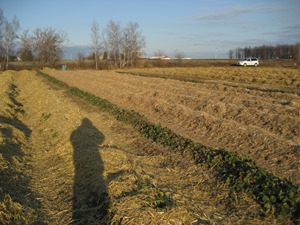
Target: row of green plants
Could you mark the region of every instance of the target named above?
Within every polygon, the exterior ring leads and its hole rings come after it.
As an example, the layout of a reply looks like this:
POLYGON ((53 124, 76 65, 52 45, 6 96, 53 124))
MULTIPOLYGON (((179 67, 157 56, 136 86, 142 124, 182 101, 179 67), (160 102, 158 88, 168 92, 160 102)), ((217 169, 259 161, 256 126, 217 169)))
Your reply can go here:
POLYGON ((281 179, 261 168, 256 165, 256 163, 248 158, 242 158, 235 153, 226 151, 222 149, 215 149, 198 143, 194 143, 191 139, 182 137, 181 135, 176 134, 168 128, 153 124, 146 121, 140 121, 140 125, 136 126, 144 137, 149 138, 156 142, 161 144, 173 150, 181 151, 182 153, 187 152, 191 154, 196 163, 204 163, 215 170, 217 179, 225 182, 237 192, 245 192, 251 195, 254 199, 260 203, 267 212, 273 212, 279 216, 290 216, 295 220, 299 220, 300 210, 300 187, 298 187, 287 180, 281 179))
POLYGON ((248 158, 241 158, 238 154, 221 149, 217 149, 194 142, 190 139, 175 133, 170 129, 150 122, 142 115, 136 112, 122 109, 108 101, 92 94, 74 87, 70 87, 66 84, 44 73, 38 72, 50 81, 57 84, 62 87, 67 89, 71 94, 85 100, 100 109, 113 115, 119 120, 132 125, 140 132, 143 137, 148 138, 172 150, 180 151, 183 155, 187 153, 191 155, 197 164, 205 164, 214 169, 217 179, 224 182, 237 192, 243 192, 247 193, 260 203, 267 212, 271 212, 280 217, 290 217, 294 221, 300 221, 300 188, 287 180, 279 178, 256 165, 256 163, 248 158))

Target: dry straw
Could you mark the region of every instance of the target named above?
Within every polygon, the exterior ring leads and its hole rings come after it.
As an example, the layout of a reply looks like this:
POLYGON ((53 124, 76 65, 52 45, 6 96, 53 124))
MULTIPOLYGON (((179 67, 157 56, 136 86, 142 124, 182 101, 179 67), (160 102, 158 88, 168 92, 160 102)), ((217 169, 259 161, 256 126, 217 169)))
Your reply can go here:
MULTIPOLYGON (((32 72, 23 71, 16 74, 8 72, 6 76, 9 82, 1 77, 0 86, 5 85, 6 89, 0 93, 3 97, 6 109, 0 107, 0 116, 8 118, 5 123, 1 123, 1 140, 7 139, 9 145, 20 144, 23 152, 11 161, 3 154, 0 158, 1 174, 3 170, 11 181, 12 169, 7 170, 9 165, 15 165, 25 181, 17 183, 32 191, 27 195, 33 198, 27 198, 24 205, 19 198, 24 195, 17 192, 9 197, 6 195, 12 184, 1 184, 0 215, 9 207, 13 209, 10 213, 15 212, 14 219, 21 215, 23 224, 43 223, 48 224, 104 224, 109 222, 113 224, 243 224, 251 222, 253 224, 280 224, 281 221, 270 215, 265 215, 260 206, 254 201, 245 195, 232 192, 228 186, 219 182, 215 178, 212 170, 203 165, 195 165, 190 157, 174 152, 170 152, 161 146, 143 138, 129 126, 118 122, 109 115, 102 113, 78 99, 71 97, 62 90, 53 90, 32 72), (19 90, 14 100, 22 104, 23 113, 15 108, 7 105, 12 103, 6 92, 12 76, 15 85, 19 90), (5 136, 2 129, 12 129, 12 136, 5 136)), ((4 141, 0 145, 2 152, 4 141)), ((11 219, 7 224, 12 223, 11 219)))

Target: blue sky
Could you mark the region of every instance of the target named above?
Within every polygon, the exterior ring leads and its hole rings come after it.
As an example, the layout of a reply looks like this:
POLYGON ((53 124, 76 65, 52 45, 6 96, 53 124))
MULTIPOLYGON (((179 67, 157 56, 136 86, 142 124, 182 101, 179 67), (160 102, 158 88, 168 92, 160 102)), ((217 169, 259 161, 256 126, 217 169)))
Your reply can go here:
POLYGON ((223 58, 228 56, 228 50, 248 46, 287 44, 294 44, 300 41, 300 0, 214 0, 138 0, 18 0, 0 0, 0 7, 3 11, 6 18, 10 20, 15 16, 19 19, 22 30, 27 29, 32 31, 38 28, 45 28, 50 27, 67 33, 69 40, 68 45, 85 46, 90 45, 91 24, 95 20, 99 23, 100 29, 104 30, 109 20, 119 22, 125 27, 128 22, 137 22, 146 40, 147 45, 144 50, 150 58, 155 51, 162 50, 168 55, 173 56, 176 50, 183 51, 187 57, 198 58, 223 58))

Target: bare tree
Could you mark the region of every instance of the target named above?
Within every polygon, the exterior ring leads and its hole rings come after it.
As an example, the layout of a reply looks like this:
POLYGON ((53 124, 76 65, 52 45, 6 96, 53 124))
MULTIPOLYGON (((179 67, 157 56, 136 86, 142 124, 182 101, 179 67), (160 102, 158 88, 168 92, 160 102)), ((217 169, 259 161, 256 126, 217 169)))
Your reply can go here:
POLYGON ((3 45, 3 29, 4 31, 3 25, 5 20, 2 9, 0 9, 0 61, 1 59, 0 64, 0 71, 2 68, 2 59, 3 59, 5 54, 3 53, 5 53, 3 45))
POLYGON ((122 44, 123 46, 122 39, 122 33, 120 23, 117 23, 112 20, 110 20, 107 25, 105 33, 105 40, 106 44, 105 45, 107 49, 110 53, 111 57, 112 58, 114 62, 116 67, 121 67, 122 63, 122 44))
POLYGON ((229 59, 233 59, 234 57, 234 50, 230 49, 232 50, 229 50, 228 56, 229 54, 229 59))
POLYGON ((185 53, 183 51, 175 50, 175 54, 174 55, 177 62, 177 65, 181 65, 183 60, 185 56, 185 53))
POLYGON ((3 56, 4 52, 3 45, 3 28, 4 30, 3 25, 5 20, 2 9, 0 9, 0 56, 3 56))
POLYGON ((142 54, 142 48, 146 46, 145 38, 144 37, 139 29, 139 27, 138 23, 129 22, 127 26, 124 30, 124 35, 123 33, 124 42, 123 40, 124 45, 123 49, 124 55, 124 60, 123 65, 125 66, 129 61, 132 67, 133 65, 133 60, 136 58, 140 57, 142 54))
POLYGON ((36 59, 37 59, 41 66, 43 66, 47 65, 53 67, 54 67, 56 62, 61 58, 62 52, 62 45, 67 41, 67 37, 66 33, 59 33, 53 29, 51 28, 47 28, 43 30, 42 31, 39 27, 34 31, 32 41, 33 39, 33 47, 36 59))
POLYGON ((137 23, 129 22, 127 26, 123 30, 120 23, 110 20, 106 28, 104 38, 106 51, 110 53, 110 55, 114 62, 116 67, 124 67, 129 64, 133 67, 133 62, 135 58, 139 57, 142 53, 142 48, 145 47, 145 39, 141 32, 137 23))
POLYGON ((160 49, 155 52, 154 53, 155 56, 160 57, 164 56, 165 54, 166 53, 162 50, 160 49))
POLYGON ((79 61, 83 61, 84 59, 84 54, 82 52, 78 52, 77 55, 78 62, 79 61))
POLYGON ((11 55, 14 48, 15 47, 17 38, 18 38, 17 33, 20 27, 20 25, 18 20, 15 16, 11 22, 7 21, 4 22, 4 29, 2 45, 5 53, 6 69, 8 69, 9 56, 11 55))
MULTIPOLYGON (((275 46, 269 45, 264 45, 252 47, 237 48, 235 49, 235 54, 236 58, 251 57, 257 57, 261 59, 285 59, 296 60, 300 58, 300 54, 298 49, 300 49, 296 47, 299 46, 299 42, 298 43, 289 45, 285 44, 279 44, 275 46)), ((234 50, 230 50, 229 53, 230 54, 234 50)))
POLYGON ((295 60, 296 58, 299 64, 300 62, 300 42, 298 42, 295 46, 295 60))
POLYGON ((176 59, 183 59, 185 57, 185 53, 183 51, 175 50, 175 54, 174 55, 176 59))
POLYGON ((97 71, 98 67, 98 63, 101 46, 100 33, 99 24, 95 21, 94 21, 91 26, 91 37, 93 53, 95 61, 95 68, 97 71))
POLYGON ((21 36, 20 37, 20 45, 19 52, 20 56, 23 61, 31 61, 33 60, 32 45, 32 38, 30 34, 29 35, 29 30, 24 30, 21 36))
POLYGON ((236 48, 235 51, 236 55, 236 59, 241 59, 245 57, 244 53, 243 48, 236 48))
POLYGON ((245 58, 247 58, 253 56, 252 54, 252 50, 250 46, 248 47, 246 47, 248 46, 244 47, 243 52, 245 58))

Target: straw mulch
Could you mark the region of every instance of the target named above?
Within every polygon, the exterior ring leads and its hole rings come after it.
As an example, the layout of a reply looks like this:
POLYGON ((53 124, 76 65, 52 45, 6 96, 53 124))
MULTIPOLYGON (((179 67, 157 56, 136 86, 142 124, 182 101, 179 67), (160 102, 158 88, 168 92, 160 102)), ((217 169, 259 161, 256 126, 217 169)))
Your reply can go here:
MULTIPOLYGON (((54 89, 30 71, 13 72, 9 71, 0 76, 1 87, 8 87, 8 80, 14 84, 13 88, 19 92, 11 99, 1 88, 1 97, 6 97, 1 102, 5 108, 1 108, 1 154, 0 163, 1 175, 5 173, 7 177, 7 183, 0 182, 0 216, 15 213, 14 217, 23 216, 28 222, 21 221, 20 224, 156 224, 248 224, 287 224, 291 221, 280 221, 269 214, 265 214, 260 206, 246 195, 234 193, 224 184, 220 183, 213 178, 213 172, 204 166, 194 164, 188 156, 182 156, 144 139, 129 126, 122 124, 106 114, 100 112, 80 100, 71 97, 62 90, 54 89), (19 178, 16 184, 14 171, 5 169, 8 165, 12 165, 9 156, 4 154, 6 148, 17 157, 19 178), (18 185, 18 191, 8 191, 13 185, 18 185), (16 143, 20 146, 21 151, 13 152, 16 143), (9 141, 7 146, 4 142, 4 137, 9 141), (12 133, 7 132, 8 127, 12 129, 12 133), (12 211, 5 210, 12 206, 12 211)), ((10 217, 4 224, 14 223, 10 217)))
POLYGON ((6 73, 0 73, 0 156, 0 224, 33 224, 41 218, 39 210, 40 203, 30 188, 30 178, 32 170, 28 163, 29 158, 26 150, 29 144, 29 138, 32 131, 23 120, 24 113, 23 105, 19 98, 20 92, 19 88, 15 85, 14 72, 11 71, 6 73))
MULTIPOLYGON (((193 68, 191 76, 198 71, 199 75, 206 74, 200 83, 184 82, 178 80, 136 76, 125 74, 118 74, 112 71, 60 71, 47 69, 43 70, 52 76, 80 89, 87 91, 110 101, 122 108, 135 111, 146 116, 150 121, 171 129, 175 132, 202 144, 216 148, 220 148, 235 152, 244 157, 248 157, 254 161, 261 167, 283 179, 287 179, 298 185, 300 184, 300 99, 299 94, 275 91, 285 74, 290 79, 298 82, 300 78, 299 70, 276 68, 193 68), (249 88, 245 83, 233 82, 229 84, 219 77, 222 71, 228 77, 245 76, 251 79, 262 77, 267 80, 269 76, 274 80, 263 87, 261 83, 256 83, 257 89, 249 88), (218 75, 213 81, 207 75, 217 73, 218 75), (281 80, 276 84, 275 79, 281 80), (272 76, 276 70, 276 75, 272 76)), ((190 68, 177 68, 180 73, 189 72, 190 68)), ((176 69, 171 70, 161 69, 163 71, 176 73, 176 69)), ((149 73, 159 71, 160 69, 149 69, 149 73)), ((291 88, 288 84, 282 88, 291 88)), ((145 75, 148 70, 144 69, 145 75)), ((296 86, 292 86, 293 91, 296 86)))

